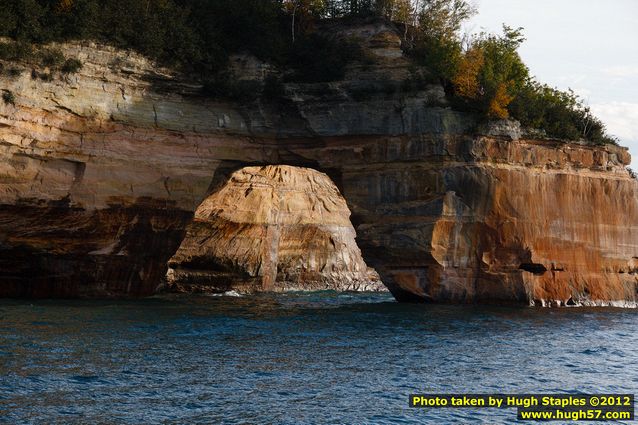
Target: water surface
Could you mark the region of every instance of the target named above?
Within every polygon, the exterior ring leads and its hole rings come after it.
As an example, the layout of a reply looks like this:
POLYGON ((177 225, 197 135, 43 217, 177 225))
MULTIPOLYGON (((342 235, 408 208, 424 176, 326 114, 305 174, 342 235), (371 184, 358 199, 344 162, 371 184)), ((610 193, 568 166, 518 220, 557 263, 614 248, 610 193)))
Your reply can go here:
POLYGON ((502 308, 397 304, 388 294, 342 294, 324 293, 227 297, 180 296, 131 301, 0 301, 0 422, 14 424, 68 423, 73 424, 183 424, 291 424, 515 423, 516 410, 417 410, 406 407, 410 392, 454 393, 611 392, 638 393, 638 310, 569 308, 565 309, 502 308))

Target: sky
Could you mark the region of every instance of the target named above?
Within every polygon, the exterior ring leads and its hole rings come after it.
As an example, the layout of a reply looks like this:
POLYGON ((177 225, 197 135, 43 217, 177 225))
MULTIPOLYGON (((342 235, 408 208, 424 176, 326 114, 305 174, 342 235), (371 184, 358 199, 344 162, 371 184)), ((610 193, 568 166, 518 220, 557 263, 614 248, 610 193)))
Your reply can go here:
POLYGON ((477 8, 478 14, 467 23, 464 30, 470 33, 484 31, 501 33, 502 23, 514 28, 523 27, 526 40, 519 51, 524 61, 538 80, 563 90, 571 88, 582 97, 592 110, 606 125, 609 133, 619 138, 621 145, 629 147, 634 168, 638 168, 638 0, 469 0, 477 8))

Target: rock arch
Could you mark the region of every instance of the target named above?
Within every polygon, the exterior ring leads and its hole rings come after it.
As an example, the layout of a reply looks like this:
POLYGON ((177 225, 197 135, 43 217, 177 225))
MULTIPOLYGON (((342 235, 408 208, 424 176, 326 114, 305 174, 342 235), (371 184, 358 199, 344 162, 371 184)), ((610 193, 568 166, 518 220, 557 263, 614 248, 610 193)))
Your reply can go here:
POLYGON ((138 55, 104 46, 77 44, 59 45, 67 57, 82 54, 85 65, 77 74, 55 81, 33 81, 27 71, 18 77, 0 76, 4 88, 16 94, 15 104, 0 103, 0 297, 147 296, 155 291, 181 241, 199 203, 231 174, 243 166, 280 164, 310 167, 329 176, 346 199, 365 263, 374 268, 399 301, 544 303, 548 301, 602 304, 638 301, 638 185, 626 170, 631 160, 626 148, 523 138, 520 128, 510 121, 482 127, 471 114, 452 110, 440 84, 401 90, 413 77, 410 59, 401 54, 399 33, 385 23, 372 23, 356 28, 342 27, 342 34, 357 35, 377 63, 353 67, 341 82, 286 84, 281 102, 235 103, 201 97, 199 87, 187 83, 138 55))

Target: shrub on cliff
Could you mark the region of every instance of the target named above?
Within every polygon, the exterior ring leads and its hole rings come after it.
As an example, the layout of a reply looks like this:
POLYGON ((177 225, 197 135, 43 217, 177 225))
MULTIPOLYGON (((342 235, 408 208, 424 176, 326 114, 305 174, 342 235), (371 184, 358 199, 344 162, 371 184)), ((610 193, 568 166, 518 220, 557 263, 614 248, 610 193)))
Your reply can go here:
POLYGON ((15 95, 9 90, 3 90, 2 98, 5 104, 15 105, 15 95))
MULTIPOLYGON (((78 59, 70 58, 66 58, 59 49, 36 47, 21 41, 8 41, 6 42, 0 42, 0 59, 9 61, 25 63, 32 68, 31 75, 33 80, 39 78, 44 81, 52 81, 54 72, 59 71, 64 74, 75 73, 82 67, 82 63, 78 59), (47 72, 40 72, 35 68, 45 68, 47 72)), ((11 67, 8 72, 10 76, 18 76, 22 72, 19 68, 11 67)))
POLYGON ((78 72, 82 67, 82 62, 76 59, 72 58, 65 60, 60 69, 61 72, 65 74, 70 74, 78 72))
POLYGON ((526 127, 544 130, 548 136, 560 139, 575 140, 583 139, 595 144, 615 144, 616 140, 608 135, 606 133, 604 124, 592 114, 590 108, 585 106, 577 95, 572 90, 564 91, 553 88, 530 79, 517 94, 509 108, 512 116, 518 120, 526 127))
POLYGON ((33 55, 33 48, 31 44, 26 42, 19 42, 0 42, 0 59, 10 61, 21 61, 27 59, 33 55))
POLYGON ((44 67, 55 68, 59 67, 65 60, 63 53, 58 49, 42 49, 38 54, 40 64, 44 67))

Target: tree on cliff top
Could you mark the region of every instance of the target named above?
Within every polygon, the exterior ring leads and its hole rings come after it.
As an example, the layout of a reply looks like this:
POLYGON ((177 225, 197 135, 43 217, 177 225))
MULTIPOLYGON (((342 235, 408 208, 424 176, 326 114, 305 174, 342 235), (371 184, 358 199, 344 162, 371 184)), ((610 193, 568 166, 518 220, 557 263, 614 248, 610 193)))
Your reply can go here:
POLYGON ((482 34, 469 42, 467 48, 460 59, 455 73, 452 79, 457 97, 464 99, 491 118, 504 119, 509 117, 509 105, 529 79, 529 71, 521 59, 517 51, 523 40, 521 29, 514 29, 504 26, 504 35, 482 34))
POLYGON ((462 23, 476 12, 465 0, 424 0, 416 11, 416 24, 413 30, 412 43, 405 46, 409 53, 416 59, 428 67, 438 76, 446 80, 451 80, 456 73, 461 58, 462 46, 460 31, 462 23))

